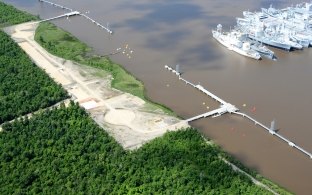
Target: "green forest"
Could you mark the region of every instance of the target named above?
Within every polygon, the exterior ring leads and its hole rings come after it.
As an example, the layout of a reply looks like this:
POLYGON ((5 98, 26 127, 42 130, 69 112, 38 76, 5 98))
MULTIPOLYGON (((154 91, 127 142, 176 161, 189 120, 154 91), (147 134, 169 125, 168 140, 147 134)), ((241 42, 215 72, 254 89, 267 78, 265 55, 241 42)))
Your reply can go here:
POLYGON ((8 26, 21 23, 26 22, 33 20, 37 20, 39 18, 32 15, 22 11, 18 10, 14 7, 10 5, 8 5, 0 1, 0 27, 8 26))
POLYGON ((145 145, 136 151, 131 152, 123 150, 120 145, 104 131, 97 126, 84 110, 72 102, 68 109, 63 105, 58 109, 47 110, 28 119, 24 119, 3 125, 3 131, 0 135, 0 194, 34 194, 38 193, 51 194, 72 194, 76 193, 87 194, 198 194, 269 194, 261 188, 256 186, 245 176, 233 171, 231 167, 218 158, 219 151, 214 145, 207 145, 199 133, 193 129, 183 130, 169 133, 145 145))
POLYGON ((17 117, 37 110, 41 108, 45 108, 54 104, 68 97, 65 90, 54 82, 46 73, 35 65, 18 45, 6 34, 2 31, 0 31, 0 102, 0 124, 6 121, 11 120, 17 117))

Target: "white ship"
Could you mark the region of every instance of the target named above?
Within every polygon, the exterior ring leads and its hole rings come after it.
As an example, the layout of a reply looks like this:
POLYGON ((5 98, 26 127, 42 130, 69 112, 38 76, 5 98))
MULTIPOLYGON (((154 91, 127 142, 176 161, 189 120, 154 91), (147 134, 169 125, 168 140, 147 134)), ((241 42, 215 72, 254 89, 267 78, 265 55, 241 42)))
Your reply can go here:
POLYGON ((213 37, 220 43, 229 49, 244 56, 249 57, 254 59, 259 60, 261 59, 261 55, 256 51, 252 49, 251 50, 250 43, 248 42, 243 42, 239 39, 240 35, 240 33, 236 31, 232 31, 229 33, 223 33, 222 30, 222 25, 220 24, 217 25, 217 30, 212 30, 213 37))
POLYGON ((279 22, 275 23, 271 22, 272 23, 267 23, 260 21, 258 17, 256 17, 254 19, 248 18, 243 18, 245 19, 237 18, 237 28, 238 28, 244 33, 248 34, 248 37, 258 42, 274 47, 286 50, 298 49, 302 49, 304 47, 298 42, 302 41, 302 43, 308 43, 308 41, 301 38, 298 38, 294 41, 292 41, 288 33, 287 35, 284 31, 285 28, 279 22))

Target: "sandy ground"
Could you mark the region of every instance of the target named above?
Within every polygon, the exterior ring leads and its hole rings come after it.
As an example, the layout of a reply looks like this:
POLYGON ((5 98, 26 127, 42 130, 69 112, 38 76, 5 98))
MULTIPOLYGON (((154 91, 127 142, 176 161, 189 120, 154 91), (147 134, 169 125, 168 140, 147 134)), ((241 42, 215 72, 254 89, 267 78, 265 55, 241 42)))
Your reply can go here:
POLYGON ((25 23, 4 29, 20 46, 40 68, 44 69, 50 77, 63 86, 72 97, 73 100, 77 102, 89 112, 92 118, 121 144, 125 149, 134 149, 151 140, 162 135, 167 131, 176 130, 182 128, 189 127, 186 122, 165 114, 156 110, 151 110, 143 100, 135 96, 111 88, 110 85, 112 77, 104 71, 82 65, 76 64, 70 61, 59 58, 50 54, 34 41, 34 33, 38 23, 25 23))

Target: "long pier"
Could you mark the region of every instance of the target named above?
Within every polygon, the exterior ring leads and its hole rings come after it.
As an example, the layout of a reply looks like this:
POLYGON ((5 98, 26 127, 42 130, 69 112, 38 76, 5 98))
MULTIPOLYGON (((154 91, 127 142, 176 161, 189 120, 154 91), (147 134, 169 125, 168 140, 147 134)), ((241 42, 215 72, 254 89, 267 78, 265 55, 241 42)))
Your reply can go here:
POLYGON ((72 11, 74 12, 71 12, 58 16, 42 20, 39 22, 44 22, 60 18, 64 17, 68 17, 76 15, 80 15, 80 12, 76 11, 72 11))
POLYGON ((64 17, 66 16, 67 17, 75 15, 79 15, 85 18, 95 24, 101 28, 105 30, 110 34, 113 34, 113 32, 108 26, 106 27, 93 19, 85 14, 80 13, 79 11, 75 11, 72 9, 62 5, 58 4, 45 0, 37 0, 40 2, 46 3, 51 5, 55 7, 58 7, 62 9, 68 10, 71 12, 60 16, 58 16, 48 19, 42 21, 47 21, 64 17))
POLYGON ((186 120, 187 122, 191 122, 202 118, 211 117, 209 116, 216 117, 221 116, 223 114, 227 113, 227 108, 224 106, 222 104, 220 108, 219 108, 206 113, 204 113, 200 115, 195 116, 186 120))
POLYGON ((280 139, 285 142, 290 146, 298 150, 308 156, 312 159, 312 154, 307 151, 301 147, 297 145, 293 142, 290 141, 290 140, 276 132, 276 131, 271 129, 267 127, 263 124, 259 122, 255 119, 251 117, 244 113, 238 112, 233 112, 233 114, 236 114, 244 117, 255 123, 255 125, 258 125, 269 132, 271 135, 275 135, 276 136, 280 139))
POLYGON ((181 80, 183 81, 187 84, 190 85, 196 89, 197 89, 205 94, 211 98, 215 100, 220 103, 220 108, 214 110, 197 116, 190 118, 185 121, 190 122, 200 119, 212 116, 215 117, 220 116, 226 113, 232 113, 240 110, 233 105, 225 101, 214 94, 205 89, 204 87, 198 84, 199 85, 196 85, 192 83, 181 77, 181 74, 176 70, 166 65, 165 64, 165 68, 178 76, 180 81, 181 80))
POLYGON ((109 29, 108 25, 107 27, 106 27, 101 24, 88 16, 84 14, 79 14, 89 20, 93 23, 100 27, 101 28, 107 31, 109 34, 113 34, 113 31, 109 29))
POLYGON ((201 114, 185 120, 185 121, 190 122, 203 118, 210 117, 215 117, 220 116, 227 113, 234 114, 241 116, 248 119, 253 122, 254 122, 255 125, 258 125, 265 130, 270 133, 270 134, 275 136, 286 143, 293 148, 294 148, 306 155, 311 159, 312 159, 312 154, 296 144, 285 137, 277 133, 275 129, 273 129, 274 127, 270 128, 248 115, 238 111, 240 110, 233 105, 229 103, 228 103, 219 97, 205 89, 203 86, 194 84, 181 77, 181 74, 176 70, 166 65, 165 64, 165 69, 166 69, 177 75, 179 79, 180 80, 204 93, 211 98, 215 100, 221 104, 219 108, 206 113, 201 114))
POLYGON ((58 7, 62 9, 68 10, 72 12, 73 12, 73 9, 69 8, 65 6, 54 3, 49 1, 44 0, 40 0, 38 1, 43 2, 51 5, 55 7, 58 7))

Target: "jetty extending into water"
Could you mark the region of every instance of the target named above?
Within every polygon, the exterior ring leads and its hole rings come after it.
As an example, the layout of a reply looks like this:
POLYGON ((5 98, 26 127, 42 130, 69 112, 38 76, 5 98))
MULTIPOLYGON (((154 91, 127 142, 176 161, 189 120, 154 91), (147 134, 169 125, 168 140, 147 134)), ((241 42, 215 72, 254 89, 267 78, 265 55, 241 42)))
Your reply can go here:
POLYGON ((44 0, 40 0, 38 1, 42 2, 52 5, 52 6, 67 10, 71 11, 71 12, 74 10, 65 6, 54 3, 49 1, 44 0))
POLYGON ((40 2, 49 4, 55 7, 57 7, 66 10, 70 11, 71 12, 62 15, 47 19, 41 21, 48 21, 64 17, 68 17, 76 15, 79 15, 85 18, 95 24, 99 27, 105 30, 110 34, 113 34, 113 32, 108 26, 108 24, 106 27, 100 23, 90 17, 85 14, 82 13, 78 11, 75 11, 71 8, 58 4, 45 0, 37 0, 40 2))
POLYGON ((167 65, 165 65, 165 69, 166 69, 178 76, 179 80, 181 80, 187 84, 204 93, 211 98, 215 100, 220 103, 220 108, 198 115, 188 119, 186 119, 187 122, 191 122, 197 120, 208 117, 217 117, 227 113, 238 115, 248 119, 249 120, 263 129, 270 133, 270 134, 275 136, 286 143, 293 148, 297 149, 297 150, 306 155, 311 159, 312 159, 312 154, 306 150, 299 146, 294 143, 287 138, 276 132, 274 125, 270 125, 272 126, 270 128, 248 115, 238 111, 240 110, 233 105, 223 100, 223 99, 212 93, 200 85, 196 85, 187 80, 183 78, 182 78, 181 74, 178 69, 179 68, 174 69, 167 65))
POLYGON ((192 83, 181 77, 181 74, 176 70, 166 65, 165 64, 165 68, 175 74, 179 77, 179 80, 181 80, 187 84, 197 89, 211 98, 215 100, 220 103, 220 108, 214 110, 206 113, 195 116, 186 120, 187 122, 191 122, 202 118, 211 117, 209 116, 215 117, 223 115, 221 114, 229 113, 233 113, 237 111, 239 111, 240 110, 233 105, 225 101, 219 97, 207 90, 202 86, 198 84, 199 85, 196 85, 192 83))
POLYGON ((58 16, 42 20, 39 22, 44 22, 57 19, 64 17, 68 17, 67 18, 71 16, 79 15, 81 13, 77 11, 73 11, 73 12, 66 13, 58 16))
POLYGON ((84 14, 80 14, 80 15, 89 20, 93 23, 100 27, 101 28, 105 30, 110 34, 113 34, 113 31, 109 29, 108 24, 107 27, 104 26, 98 22, 88 16, 84 14))
POLYGON ((296 144, 285 137, 278 133, 273 129, 271 129, 266 126, 250 116, 244 113, 238 112, 233 112, 233 114, 236 114, 244 117, 248 119, 253 122, 254 122, 255 125, 258 125, 269 132, 270 134, 275 136, 279 138, 281 140, 287 143, 288 143, 288 145, 298 150, 308 156, 312 159, 312 154, 307 151, 301 147, 297 145, 296 144))

